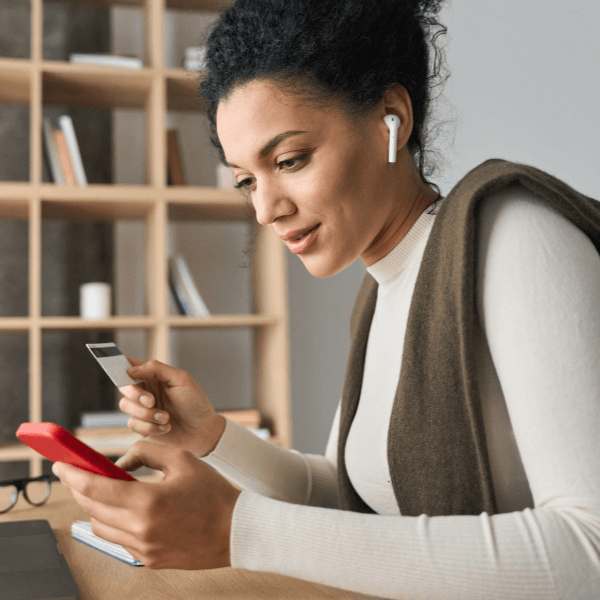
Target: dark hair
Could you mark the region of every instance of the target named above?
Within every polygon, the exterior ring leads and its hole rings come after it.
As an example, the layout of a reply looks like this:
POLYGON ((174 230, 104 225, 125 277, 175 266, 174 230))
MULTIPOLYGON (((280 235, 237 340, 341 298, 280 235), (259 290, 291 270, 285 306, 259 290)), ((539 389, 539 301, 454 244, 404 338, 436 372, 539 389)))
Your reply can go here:
POLYGON ((286 91, 313 105, 327 106, 340 101, 348 116, 354 118, 365 115, 381 101, 386 90, 399 84, 405 87, 411 99, 414 125, 408 144, 422 179, 439 192, 439 188, 425 179, 434 171, 425 146, 429 132, 428 123, 433 89, 447 79, 443 65, 443 49, 437 45, 439 36, 448 31, 436 18, 443 0, 238 0, 233 7, 221 15, 206 40, 207 75, 200 85, 200 95, 207 105, 211 141, 225 163, 225 156, 216 131, 216 114, 219 103, 238 87, 252 81, 271 80, 281 85, 286 91))

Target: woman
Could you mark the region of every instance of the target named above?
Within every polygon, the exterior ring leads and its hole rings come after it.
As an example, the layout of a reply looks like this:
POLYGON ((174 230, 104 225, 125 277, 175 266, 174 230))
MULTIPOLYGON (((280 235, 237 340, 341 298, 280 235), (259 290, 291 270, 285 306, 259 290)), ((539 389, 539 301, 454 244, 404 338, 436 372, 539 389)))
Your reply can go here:
POLYGON ((245 191, 261 225, 271 227, 316 277, 332 276, 360 257, 368 271, 356 302, 351 325, 352 343, 343 395, 324 457, 279 449, 217 415, 198 385, 184 372, 154 361, 136 364, 131 376, 145 380, 146 391, 124 387, 120 408, 131 415, 130 427, 159 443, 138 442, 119 463, 130 471, 144 464, 163 471, 165 480, 155 485, 107 480, 61 464, 54 469, 92 518, 94 533, 124 546, 149 567, 198 569, 229 566, 277 572, 362 593, 392 598, 574 598, 597 599, 600 588, 600 418, 596 400, 600 382, 600 211, 595 202, 539 170, 503 161, 487 161, 464 178, 444 200, 427 178, 425 140, 428 103, 440 71, 437 46, 439 2, 396 0, 240 1, 217 22, 208 42, 208 76, 200 89, 207 103, 213 142, 245 191), (390 114, 400 119, 395 141, 384 118, 390 114), (398 158, 389 163, 390 140, 398 158), (218 471, 245 490, 235 489, 218 471))

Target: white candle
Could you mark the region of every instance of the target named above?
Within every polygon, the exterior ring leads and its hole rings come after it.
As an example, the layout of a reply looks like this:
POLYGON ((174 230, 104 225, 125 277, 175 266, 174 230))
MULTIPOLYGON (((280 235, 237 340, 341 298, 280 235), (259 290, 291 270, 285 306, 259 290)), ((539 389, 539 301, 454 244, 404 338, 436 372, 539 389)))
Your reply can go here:
POLYGON ((111 314, 111 287, 108 283, 96 282, 93 282, 80 285, 80 314, 83 319, 92 320, 98 320, 108 318, 111 314))

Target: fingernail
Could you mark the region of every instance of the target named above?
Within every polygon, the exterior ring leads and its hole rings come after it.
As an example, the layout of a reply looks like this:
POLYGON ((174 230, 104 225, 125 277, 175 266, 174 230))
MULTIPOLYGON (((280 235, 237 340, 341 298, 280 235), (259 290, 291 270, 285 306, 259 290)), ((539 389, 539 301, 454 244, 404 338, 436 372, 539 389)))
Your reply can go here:
POLYGON ((144 405, 148 407, 151 407, 151 398, 148 396, 144 395, 140 397, 140 402, 144 405))
POLYGON ((169 427, 168 425, 161 425, 160 427, 159 425, 159 430, 164 432, 167 431, 168 431, 169 427))
POLYGON ((123 463, 124 462, 122 457, 115 461, 115 465, 119 467, 121 467, 123 463))
POLYGON ((137 366, 133 367, 132 366, 129 370, 128 368, 128 372, 132 373, 136 373, 140 371, 141 371, 141 367, 137 366))
POLYGON ((59 477, 58 470, 59 472, 59 469, 57 463, 54 463, 52 466, 52 472, 53 472, 55 476, 59 477))
POLYGON ((156 413, 155 416, 155 420, 162 423, 166 423, 168 419, 168 415, 165 413, 156 413))

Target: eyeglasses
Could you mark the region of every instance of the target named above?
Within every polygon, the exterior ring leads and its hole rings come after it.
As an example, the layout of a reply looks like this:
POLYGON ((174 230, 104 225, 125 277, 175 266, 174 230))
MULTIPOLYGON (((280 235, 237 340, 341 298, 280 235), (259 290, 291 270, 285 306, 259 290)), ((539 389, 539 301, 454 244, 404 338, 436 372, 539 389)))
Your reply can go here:
POLYGON ((23 478, 14 480, 0 481, 0 514, 8 512, 17 502, 20 490, 22 491, 25 498, 28 503, 35 506, 41 506, 48 500, 51 490, 51 482, 58 479, 53 475, 44 475, 34 478, 23 478))

